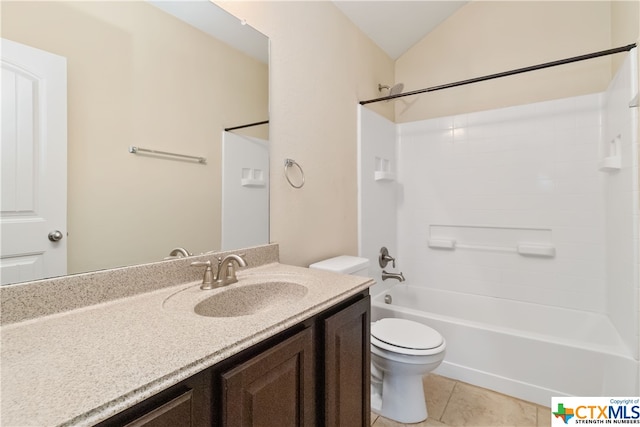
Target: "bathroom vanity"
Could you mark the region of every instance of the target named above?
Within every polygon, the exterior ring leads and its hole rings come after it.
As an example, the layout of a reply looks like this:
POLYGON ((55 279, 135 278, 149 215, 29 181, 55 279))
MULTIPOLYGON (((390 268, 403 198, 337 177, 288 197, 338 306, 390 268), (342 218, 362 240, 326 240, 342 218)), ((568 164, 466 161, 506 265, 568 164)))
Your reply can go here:
POLYGON ((333 307, 217 364, 105 421, 100 426, 119 426, 132 424, 138 426, 260 426, 370 426, 369 393, 369 296, 364 292, 337 304, 333 307))
POLYGON ((106 286, 95 276, 71 279, 79 282, 70 287, 50 281, 45 288, 34 282, 33 290, 0 288, 3 306, 2 345, 2 425, 105 425, 168 426, 313 425, 342 426, 369 425, 369 288, 374 280, 278 264, 277 255, 264 257, 246 251, 250 268, 238 272, 238 283, 209 291, 199 290, 202 272, 188 265, 206 256, 135 267, 144 271, 105 272, 113 281, 106 286), (33 310, 48 289, 50 297, 49 305, 66 305, 64 310, 21 318, 19 310, 33 310), (227 303, 217 307, 211 301, 224 300, 228 295, 238 299, 238 305, 227 303), (144 291, 123 296, 136 281, 144 291), (193 308, 202 303, 207 308, 198 315, 193 308), (102 295, 103 301, 94 301, 96 292, 102 295))

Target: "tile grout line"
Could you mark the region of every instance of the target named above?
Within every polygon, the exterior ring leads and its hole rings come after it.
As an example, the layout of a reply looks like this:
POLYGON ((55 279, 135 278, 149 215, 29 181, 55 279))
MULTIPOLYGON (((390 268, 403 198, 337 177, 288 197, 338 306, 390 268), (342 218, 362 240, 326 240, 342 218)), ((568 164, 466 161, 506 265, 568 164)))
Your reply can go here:
POLYGON ((446 410, 449 404, 452 397, 453 393, 455 389, 458 385, 459 381, 455 380, 454 385, 451 389, 451 391, 449 394, 446 404, 445 404, 442 412, 440 418, 439 416, 438 421, 444 423, 444 421, 442 419, 446 412, 446 410))

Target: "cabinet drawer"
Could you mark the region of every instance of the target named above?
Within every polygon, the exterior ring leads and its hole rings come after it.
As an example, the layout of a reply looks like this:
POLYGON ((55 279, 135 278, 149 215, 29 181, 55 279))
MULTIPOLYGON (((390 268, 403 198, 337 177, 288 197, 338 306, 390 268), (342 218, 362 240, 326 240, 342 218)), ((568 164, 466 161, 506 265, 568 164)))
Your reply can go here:
POLYGON ((189 390, 170 401, 150 411, 127 424, 126 427, 165 427, 192 426, 191 412, 191 408, 193 397, 193 391, 189 390))
POLYGON ((98 424, 97 427, 111 427, 134 426, 157 427, 211 427, 212 423, 211 400, 211 374, 207 371, 203 371, 132 407, 98 424))

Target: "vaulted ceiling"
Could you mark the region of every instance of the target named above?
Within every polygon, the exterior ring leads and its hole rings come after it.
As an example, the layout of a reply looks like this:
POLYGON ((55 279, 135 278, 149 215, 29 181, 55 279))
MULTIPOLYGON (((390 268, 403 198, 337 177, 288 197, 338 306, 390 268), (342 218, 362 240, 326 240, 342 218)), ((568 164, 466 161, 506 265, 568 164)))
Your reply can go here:
POLYGON ((334 0, 334 4, 358 27, 393 59, 395 60, 461 7, 469 1, 437 1, 433 0, 411 1, 397 0, 399 1, 357 0, 344 1, 340 0, 334 0))

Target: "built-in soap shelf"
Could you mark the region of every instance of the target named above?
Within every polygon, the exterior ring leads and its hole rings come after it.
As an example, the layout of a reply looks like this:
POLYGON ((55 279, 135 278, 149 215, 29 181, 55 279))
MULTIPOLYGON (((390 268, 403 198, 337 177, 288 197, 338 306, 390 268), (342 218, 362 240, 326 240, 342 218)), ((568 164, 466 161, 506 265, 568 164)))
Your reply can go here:
POLYGON ((396 178, 395 174, 390 172, 382 171, 376 171, 374 175, 374 179, 377 181, 394 181, 396 178))
POLYGON ((395 181, 396 175, 391 172, 391 161, 380 157, 375 157, 375 168, 374 177, 375 181, 395 181))
POLYGON ((263 170, 259 169, 247 168, 243 168, 242 170, 241 185, 244 187, 266 187, 266 182, 263 170))
POLYGON ((604 172, 620 170, 621 166, 621 135, 619 135, 614 138, 607 144, 603 147, 602 152, 604 155, 599 162, 598 166, 600 171, 606 171, 604 172))
POLYGON ((429 226, 428 247, 433 249, 450 250, 463 249, 498 252, 513 252, 524 256, 547 257, 555 257, 555 247, 552 242, 551 235, 551 229, 541 228, 508 227, 468 225, 444 225, 434 224, 429 226))

